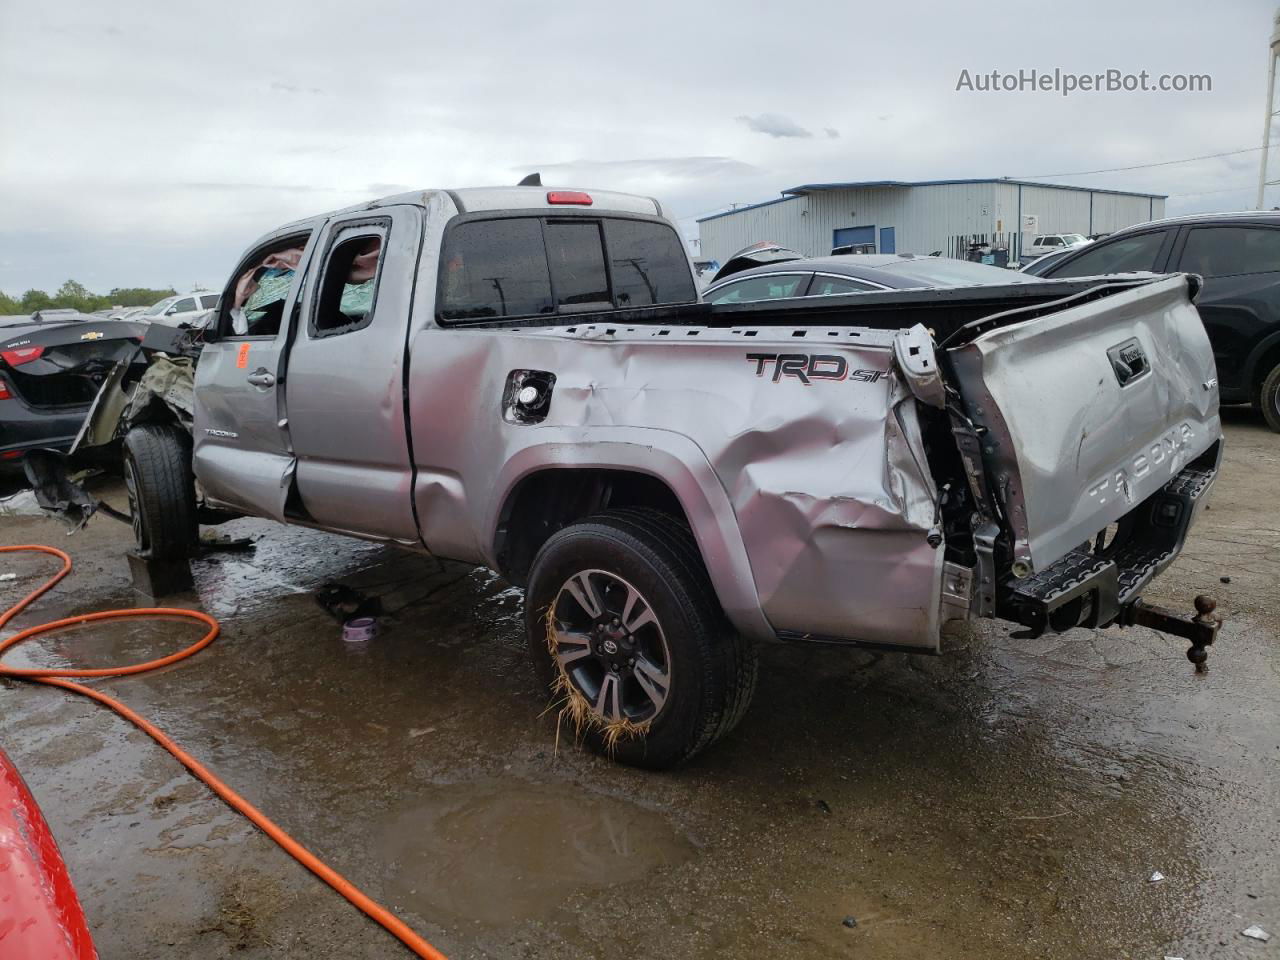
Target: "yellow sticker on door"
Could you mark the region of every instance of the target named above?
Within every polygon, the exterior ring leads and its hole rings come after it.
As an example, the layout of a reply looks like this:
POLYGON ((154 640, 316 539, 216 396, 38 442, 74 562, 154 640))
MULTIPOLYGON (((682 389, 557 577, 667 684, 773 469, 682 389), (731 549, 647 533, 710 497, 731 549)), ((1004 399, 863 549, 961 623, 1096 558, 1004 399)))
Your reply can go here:
POLYGON ((250 348, 250 343, 243 343, 239 346, 236 363, 237 368, 242 369, 247 367, 250 348))

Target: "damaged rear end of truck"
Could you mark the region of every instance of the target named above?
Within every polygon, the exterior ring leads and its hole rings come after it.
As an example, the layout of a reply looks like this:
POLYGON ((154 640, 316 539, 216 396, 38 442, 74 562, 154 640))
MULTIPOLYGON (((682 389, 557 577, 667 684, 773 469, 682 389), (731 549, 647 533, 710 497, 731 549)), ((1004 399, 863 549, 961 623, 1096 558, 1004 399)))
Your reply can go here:
POLYGON ((1174 560, 1216 476, 1222 453, 1216 373, 1204 328, 1193 304, 1200 280, 1182 275, 1140 281, 1105 281, 1047 303, 1018 307, 960 325, 934 344, 917 331, 900 334, 895 345, 898 368, 922 406, 931 467, 938 481, 945 545, 943 599, 950 612, 1006 619, 1026 627, 1020 637, 1068 629, 1144 623, 1191 639, 1190 659, 1201 665, 1217 628, 1203 600, 1194 619, 1169 614, 1141 603, 1141 591, 1174 560))
MULTIPOLYGON (((463 378, 526 364, 550 384, 534 431, 520 426, 516 408, 505 448, 482 460, 503 488, 511 470, 608 464, 652 473, 670 489, 698 543, 720 603, 737 631, 757 640, 937 653, 946 620, 998 617, 1025 628, 1019 636, 1138 622, 1192 639, 1197 663, 1216 632, 1216 621, 1169 614, 1141 604, 1141 591, 1175 559, 1216 475, 1222 452, 1216 376, 1205 333, 1193 303, 1198 279, 1181 275, 855 295, 714 307, 691 324, 629 328, 592 322, 488 340, 479 331, 437 332, 430 343, 463 378), (689 474, 703 461, 715 487, 689 474)), ((533 520, 555 530, 574 517, 543 514, 541 504, 508 496, 491 565, 518 583, 538 542, 523 543, 519 532, 533 520)), ((417 504, 427 542, 459 543, 466 535, 462 500, 446 505, 444 478, 417 504)), ((441 447, 437 431, 432 444, 450 464, 465 457, 441 447)), ((607 487, 594 508, 614 504, 607 487)))

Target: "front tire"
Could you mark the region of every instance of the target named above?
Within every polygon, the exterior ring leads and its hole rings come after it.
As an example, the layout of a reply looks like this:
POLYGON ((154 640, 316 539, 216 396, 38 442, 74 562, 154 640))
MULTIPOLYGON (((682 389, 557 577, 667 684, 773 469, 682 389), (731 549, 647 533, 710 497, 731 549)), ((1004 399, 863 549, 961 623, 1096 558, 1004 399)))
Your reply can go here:
POLYGON ((1266 423, 1274 431, 1280 433, 1280 364, 1276 364, 1264 380, 1260 392, 1259 405, 1266 423))
POLYGON ((525 609, 529 651, 536 671, 560 711, 559 722, 570 724, 592 750, 632 766, 661 770, 684 761, 730 732, 747 709, 756 683, 757 661, 755 646, 735 633, 721 611, 692 535, 683 523, 654 509, 634 508, 605 512, 558 531, 538 551, 530 573, 525 609))
POLYGON ((187 559, 193 551, 198 533, 190 436, 178 426, 171 424, 142 424, 131 429, 124 438, 124 473, 136 543, 140 556, 160 560, 187 559))

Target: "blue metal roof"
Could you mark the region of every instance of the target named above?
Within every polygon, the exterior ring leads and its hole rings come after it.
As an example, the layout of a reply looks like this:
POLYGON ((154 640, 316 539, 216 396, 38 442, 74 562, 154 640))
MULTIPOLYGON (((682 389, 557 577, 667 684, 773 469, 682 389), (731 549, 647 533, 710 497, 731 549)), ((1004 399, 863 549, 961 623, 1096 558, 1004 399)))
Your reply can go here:
POLYGON ((1136 197, 1151 199, 1166 199, 1168 195, 1108 189, 1000 178, 969 178, 916 181, 889 180, 806 184, 784 190, 780 198, 737 208, 697 219, 699 223, 793 199, 806 194, 824 191, 875 188, 905 188, 942 185, 1002 184, 1136 197))

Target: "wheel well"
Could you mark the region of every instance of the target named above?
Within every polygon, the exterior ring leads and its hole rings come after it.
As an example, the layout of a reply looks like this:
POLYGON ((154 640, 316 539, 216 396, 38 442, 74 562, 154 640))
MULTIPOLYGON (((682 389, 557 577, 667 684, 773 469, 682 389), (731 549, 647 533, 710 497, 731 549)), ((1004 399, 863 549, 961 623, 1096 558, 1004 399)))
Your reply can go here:
POLYGON ((651 475, 631 471, 590 468, 549 468, 524 477, 508 495, 500 513, 494 546, 499 572, 511 583, 523 586, 537 551, 556 532, 571 523, 611 507, 646 506, 660 510, 688 523, 688 518, 676 495, 664 481, 651 475))
POLYGON ((1257 399, 1261 392, 1262 386, 1266 378, 1273 369, 1280 364, 1280 341, 1267 348, 1265 353, 1261 355, 1255 364, 1250 388, 1253 398, 1257 399))

